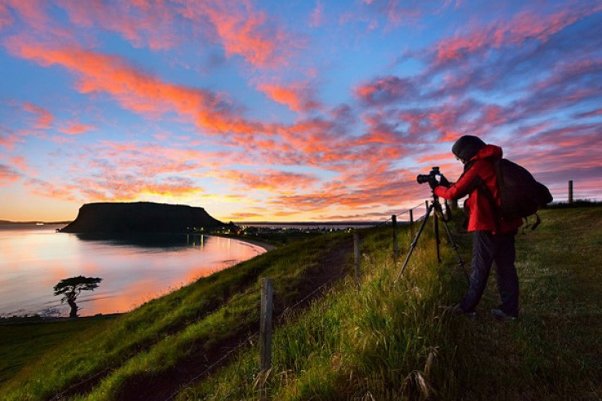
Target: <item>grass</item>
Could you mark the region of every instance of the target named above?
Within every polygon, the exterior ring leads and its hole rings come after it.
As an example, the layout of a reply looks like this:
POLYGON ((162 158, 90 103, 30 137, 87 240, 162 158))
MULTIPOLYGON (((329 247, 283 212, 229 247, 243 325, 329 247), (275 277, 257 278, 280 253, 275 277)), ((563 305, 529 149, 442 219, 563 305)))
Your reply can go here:
POLYGON ((246 330, 253 319, 258 300, 257 281, 260 276, 269 275, 274 278, 276 289, 288 295, 281 298, 282 305, 295 300, 303 286, 312 285, 321 269, 321 261, 325 255, 340 246, 340 242, 346 237, 342 234, 334 234, 324 238, 300 242, 265 254, 226 270, 214 274, 161 298, 152 301, 95 331, 76 335, 23 369, 14 377, 5 383, 0 390, 6 400, 44 400, 67 389, 72 385, 93 376, 104 377, 101 388, 111 387, 111 392, 104 399, 111 399, 133 381, 150 372, 138 369, 146 363, 161 361, 150 370, 157 372, 167 370, 191 353, 200 352, 212 352, 212 347, 228 341, 231 336, 246 330), (198 348, 188 346, 198 341, 202 342, 198 348))
POLYGON ((5 319, 8 324, 0 324, 0 337, 2 341, 0 345, 0 384, 15 375, 18 371, 44 353, 63 342, 67 338, 88 330, 96 331, 108 320, 113 320, 114 316, 99 316, 101 317, 84 318, 77 320, 64 320, 52 322, 30 319, 5 319))
MULTIPOLYGON (((541 214, 544 223, 535 231, 517 240, 517 265, 521 286, 522 316, 520 321, 513 325, 469 324, 455 326, 455 339, 459 345, 456 369, 460 372, 461 386, 466 389, 465 400, 541 399, 552 400, 599 400, 602 396, 602 339, 602 256, 599 251, 602 247, 602 207, 545 210, 541 214)), ((498 302, 491 282, 488 294, 483 303, 483 310, 492 307, 498 302)))
MULTIPOLYGON (((602 270, 602 207, 589 207, 545 210, 541 213, 543 224, 535 231, 517 237, 517 266, 521 287, 521 317, 517 322, 499 323, 489 317, 488 310, 498 304, 494 273, 478 310, 480 318, 475 321, 449 315, 442 306, 458 301, 466 287, 466 278, 455 266, 455 256, 443 239, 443 263, 436 264, 431 226, 426 229, 401 280, 393 282, 401 265, 392 263, 391 228, 362 230, 362 280, 358 287, 351 274, 335 283, 323 296, 277 320, 274 336, 273 369, 260 373, 256 342, 243 346, 226 362, 193 384, 180 387, 177 400, 439 400, 599 400, 602 396, 602 342, 602 270)), ((48 353, 5 384, 0 390, 6 400, 44 400, 67 388, 70 384, 102 371, 104 375, 80 395, 68 393, 64 399, 77 400, 166 399, 174 388, 169 381, 185 382, 256 328, 259 299, 257 277, 268 276, 274 278, 277 312, 296 301, 323 282, 327 267, 350 268, 349 234, 337 233, 289 245, 210 277, 149 304, 106 325, 48 353)), ((402 252, 407 252, 412 235, 407 229, 398 235, 402 252)), ((470 236, 458 235, 465 258, 469 260, 470 236)))
MULTIPOLYGON (((451 276, 445 273, 449 265, 437 265, 432 252, 434 245, 427 232, 412 258, 411 266, 399 282, 393 283, 399 267, 391 262, 391 230, 364 231, 362 244, 363 262, 362 282, 358 289, 352 279, 348 278, 330 291, 325 297, 314 302, 308 310, 294 317, 275 331, 273 369, 267 374, 258 374, 256 350, 252 349, 241 353, 233 363, 195 386, 182 390, 178 400, 244 400, 258 399, 291 400, 388 399, 395 400, 432 393, 431 381, 443 373, 435 367, 440 348, 452 348, 446 332, 446 320, 442 313, 441 305, 451 302, 449 290, 451 276)), ((410 238, 406 231, 401 240, 408 244, 410 238)))
MULTIPOLYGON (((479 308, 479 319, 475 321, 448 315, 441 307, 460 298, 467 284, 464 275, 452 268, 455 262, 453 254, 444 245, 444 264, 435 265, 432 239, 422 238, 402 282, 391 284, 397 269, 389 260, 388 234, 384 231, 367 233, 363 249, 366 273, 359 291, 350 281, 341 283, 322 299, 314 302, 310 308, 276 329, 274 336, 274 362, 271 372, 258 373, 257 349, 242 350, 235 361, 196 385, 182 389, 177 400, 360 400, 597 400, 601 398, 602 348, 600 336, 602 329, 602 258, 598 251, 602 242, 602 207, 546 210, 541 213, 543 222, 537 231, 517 237, 518 269, 521 285, 522 316, 518 322, 498 323, 488 316, 488 310, 498 303, 494 273, 479 308)), ((459 236, 465 255, 469 261, 470 236, 459 236)))

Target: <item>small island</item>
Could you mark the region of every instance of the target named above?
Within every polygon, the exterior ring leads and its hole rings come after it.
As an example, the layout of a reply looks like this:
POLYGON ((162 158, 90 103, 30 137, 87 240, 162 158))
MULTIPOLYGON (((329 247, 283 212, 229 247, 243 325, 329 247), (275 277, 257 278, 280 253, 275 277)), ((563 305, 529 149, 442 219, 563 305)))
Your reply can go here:
POLYGON ((123 234, 136 233, 176 233, 211 230, 227 225, 209 215, 203 208, 184 205, 176 205, 147 202, 117 203, 106 202, 84 204, 79 210, 78 217, 59 232, 74 233, 123 234))

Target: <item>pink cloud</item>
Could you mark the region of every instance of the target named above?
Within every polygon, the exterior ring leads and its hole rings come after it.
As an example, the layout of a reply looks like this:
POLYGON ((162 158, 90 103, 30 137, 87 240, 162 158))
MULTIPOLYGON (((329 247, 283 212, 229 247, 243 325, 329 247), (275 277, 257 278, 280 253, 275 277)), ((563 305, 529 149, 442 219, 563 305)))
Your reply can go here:
POLYGON ((69 184, 60 184, 60 185, 36 178, 31 178, 26 180, 25 185, 32 193, 42 196, 54 199, 59 199, 71 201, 77 201, 75 195, 77 192, 77 187, 69 184))
POLYGON ((579 118, 587 118, 591 117, 602 116, 602 108, 598 108, 598 109, 591 110, 587 112, 584 112, 576 114, 576 117, 579 118))
POLYGON ((266 170, 250 172, 229 170, 231 171, 218 172, 218 175, 242 186, 248 189, 269 191, 275 193, 295 192, 300 190, 304 190, 319 182, 316 177, 305 174, 270 170, 266 170))
POLYGON ((369 83, 358 86, 355 90, 355 95, 367 104, 387 104, 402 99, 409 99, 417 95, 417 90, 413 82, 409 79, 404 79, 393 76, 388 76, 384 77, 380 77, 373 80, 369 83))
POLYGON ((187 5, 179 12, 185 17, 198 23, 208 19, 214 28, 223 45, 227 57, 240 56, 255 67, 280 67, 286 64, 291 49, 298 47, 302 41, 294 38, 284 31, 281 27, 269 20, 265 12, 255 10, 250 1, 225 0, 216 2, 196 2, 187 5))
POLYGON ((299 112, 315 110, 319 107, 319 103, 314 100, 309 87, 305 84, 298 83, 285 86, 265 83, 267 84, 259 84, 259 90, 263 92, 274 101, 285 105, 293 111, 299 112))
POLYGON ((324 6, 320 0, 318 0, 315 7, 310 15, 309 23, 311 27, 318 27, 323 24, 324 14, 324 6))
POLYGON ((1 146, 7 149, 13 149, 16 143, 20 142, 21 140, 18 135, 17 135, 13 133, 7 133, 0 131, 0 146, 1 146))
POLYGON ((170 48, 179 42, 173 31, 176 23, 173 9, 169 7, 163 1, 153 2, 142 0, 110 3, 100 0, 95 0, 83 2, 79 1, 61 0, 60 4, 68 14, 71 21, 76 25, 84 27, 98 26, 111 31, 117 32, 130 42, 136 46, 148 45, 151 49, 161 49, 170 48))
POLYGON ((260 125, 245 120, 238 115, 226 101, 210 91, 166 83, 155 77, 135 69, 119 57, 106 55, 77 48, 47 48, 42 45, 33 43, 14 36, 6 45, 13 54, 23 58, 35 61, 44 66, 59 65, 77 74, 78 78, 77 87, 80 92, 86 94, 101 92, 111 94, 124 108, 140 113, 161 115, 169 111, 175 111, 192 120, 195 124, 211 133, 252 133, 260 130, 260 125))
POLYGON ((78 135, 83 134, 90 131, 94 129, 95 127, 90 125, 84 124, 82 124, 78 122, 70 122, 64 127, 60 129, 60 131, 66 134, 71 135, 78 135))
POLYGON ((499 48, 504 46, 519 45, 530 39, 535 39, 545 43, 551 36, 585 16, 590 15, 600 10, 602 6, 595 7, 576 7, 545 15, 538 11, 525 11, 516 15, 509 21, 498 22, 488 26, 472 28, 472 32, 443 39, 436 45, 435 58, 436 64, 444 64, 451 61, 458 60, 490 48, 499 48))
POLYGON ((10 163, 18 168, 23 171, 28 170, 29 168, 25 158, 21 156, 10 157, 10 163))
POLYGON ((5 0, 0 6, 0 15, 3 14, 10 17, 10 13, 7 9, 11 8, 25 21, 32 27, 45 27, 50 25, 50 20, 45 12, 47 2, 40 0, 23 1, 19 0, 5 0))
POLYGON ((28 102, 23 104, 24 110, 35 115, 36 116, 36 120, 34 128, 38 129, 42 129, 42 130, 50 128, 54 120, 54 116, 47 110, 41 107, 28 102))
POLYGON ((16 181, 20 178, 21 178, 21 175, 15 171, 10 167, 2 164, 0 164, 0 185, 7 185, 16 181))
POLYGON ((13 21, 9 10, 7 5, 3 3, 0 3, 0 30, 11 25, 13 21))

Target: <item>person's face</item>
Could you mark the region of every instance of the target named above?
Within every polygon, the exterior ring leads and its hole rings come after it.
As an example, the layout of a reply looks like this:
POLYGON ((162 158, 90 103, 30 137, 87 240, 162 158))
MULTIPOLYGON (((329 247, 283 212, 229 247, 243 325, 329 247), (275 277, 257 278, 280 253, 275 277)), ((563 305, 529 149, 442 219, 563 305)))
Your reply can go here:
POLYGON ((464 164, 467 163, 462 159, 456 156, 456 160, 460 161, 463 165, 464 164))

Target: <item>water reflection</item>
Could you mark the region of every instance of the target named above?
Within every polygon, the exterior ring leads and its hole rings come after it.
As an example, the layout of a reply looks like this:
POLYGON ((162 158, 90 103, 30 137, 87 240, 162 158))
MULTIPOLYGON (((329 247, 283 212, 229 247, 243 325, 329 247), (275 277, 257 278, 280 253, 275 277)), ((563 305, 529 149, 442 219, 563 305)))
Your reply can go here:
POLYGON ((206 236, 202 234, 151 234, 121 235, 91 234, 87 233, 85 234, 74 234, 79 240, 86 241, 93 241, 102 242, 113 245, 124 246, 131 246, 145 248, 156 248, 160 250, 176 248, 203 246, 206 236))
POLYGON ((55 233, 54 228, 46 226, 42 229, 0 231, 0 315, 6 316, 38 313, 67 315, 70 307, 61 304, 59 297, 53 297, 52 287, 62 279, 80 275, 104 278, 98 289, 92 292, 84 292, 77 298, 81 316, 127 311, 149 300, 185 285, 199 278, 253 257, 264 252, 263 248, 231 239, 192 234, 174 235, 151 235, 111 238, 96 236, 55 233))

